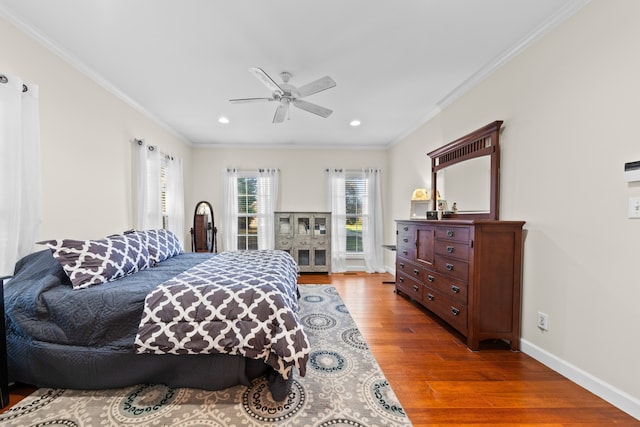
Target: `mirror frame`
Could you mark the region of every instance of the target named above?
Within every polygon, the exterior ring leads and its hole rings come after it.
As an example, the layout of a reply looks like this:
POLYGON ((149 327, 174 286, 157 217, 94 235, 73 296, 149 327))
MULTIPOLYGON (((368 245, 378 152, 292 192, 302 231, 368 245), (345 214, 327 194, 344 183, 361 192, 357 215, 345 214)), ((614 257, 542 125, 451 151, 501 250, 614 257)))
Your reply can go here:
POLYGON ((212 207, 210 203, 206 201, 201 201, 196 204, 194 212, 193 221, 193 228, 191 229, 192 239, 192 248, 193 252, 217 252, 217 229, 215 225, 215 221, 214 212, 212 207), (196 224, 196 220, 198 213, 199 208, 202 204, 206 205, 210 212, 211 218, 211 228, 207 228, 206 232, 211 234, 211 245, 207 251, 198 250, 197 239, 195 231, 196 224))
MULTIPOLYGON (((474 213, 450 213, 446 218, 457 219, 482 219, 499 220, 499 164, 500 160, 499 135, 503 121, 495 121, 427 154, 431 158, 432 172, 432 194, 437 194, 437 172, 445 167, 483 156, 490 156, 490 203, 488 212, 474 213)), ((433 197, 431 208, 435 211, 437 201, 433 197)))

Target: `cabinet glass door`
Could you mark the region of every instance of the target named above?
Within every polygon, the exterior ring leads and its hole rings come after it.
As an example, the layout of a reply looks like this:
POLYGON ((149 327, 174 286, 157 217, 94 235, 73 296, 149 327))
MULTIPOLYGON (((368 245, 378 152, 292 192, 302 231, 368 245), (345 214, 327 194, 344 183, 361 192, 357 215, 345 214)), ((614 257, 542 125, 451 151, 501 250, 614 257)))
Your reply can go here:
POLYGON ((311 254, 310 250, 306 249, 298 249, 297 252, 297 262, 300 267, 306 267, 311 266, 311 254))
POLYGON ((313 226, 312 221, 312 216, 308 215, 295 215, 295 228, 296 226, 295 234, 300 235, 307 235, 311 234, 311 227, 313 226))
POLYGON ((321 266, 326 267, 327 265, 327 251, 323 249, 314 249, 314 265, 317 266, 321 266))
POLYGON ((327 218, 323 216, 314 216, 313 219, 313 235, 315 236, 319 236, 326 235, 327 233, 327 218))
POLYGON ((292 215, 288 214, 276 214, 276 235, 283 236, 291 236, 293 233, 292 215))

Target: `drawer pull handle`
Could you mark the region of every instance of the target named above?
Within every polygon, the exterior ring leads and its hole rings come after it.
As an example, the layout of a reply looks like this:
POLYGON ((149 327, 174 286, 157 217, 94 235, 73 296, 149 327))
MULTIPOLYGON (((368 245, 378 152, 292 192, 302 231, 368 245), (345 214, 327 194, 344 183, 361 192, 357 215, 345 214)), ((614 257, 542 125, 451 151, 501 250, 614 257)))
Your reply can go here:
POLYGON ((408 231, 408 226, 405 226, 403 227, 404 231, 408 231))
POLYGON ((404 279, 405 278, 401 277, 397 280, 401 283, 404 283, 404 279))
POLYGON ((429 282, 433 282, 435 281, 435 277, 431 275, 427 275, 429 276, 427 278, 429 282))
POLYGON ((408 243, 408 238, 403 238, 403 241, 406 243, 408 243))
POLYGON ((427 296, 427 297, 429 301, 433 301, 435 298, 435 296, 434 295, 429 293, 427 296))
POLYGON ((451 286, 451 291, 456 294, 458 294, 460 292, 460 288, 454 285, 451 286))
POLYGON ((449 263, 446 264, 446 269, 449 271, 453 271, 454 267, 454 265, 449 263))
POLYGON ((455 308, 456 307, 451 307, 451 311, 454 316, 458 316, 459 312, 459 309, 455 308))
POLYGON ((448 253, 453 253, 454 251, 454 247, 452 246, 447 246, 446 249, 448 253))
POLYGON ((419 276, 420 272, 418 269, 414 269, 413 271, 414 275, 419 276))
POLYGON ((454 231, 452 230, 447 230, 446 235, 449 237, 453 237, 454 235, 454 231))
POLYGON ((408 251, 404 250, 403 253, 404 255, 408 255, 408 251))
POLYGON ((405 265, 404 263, 399 263, 400 268, 404 269, 405 265))
POLYGON ((418 285, 414 285, 413 288, 414 291, 417 292, 419 291, 419 287, 418 285))

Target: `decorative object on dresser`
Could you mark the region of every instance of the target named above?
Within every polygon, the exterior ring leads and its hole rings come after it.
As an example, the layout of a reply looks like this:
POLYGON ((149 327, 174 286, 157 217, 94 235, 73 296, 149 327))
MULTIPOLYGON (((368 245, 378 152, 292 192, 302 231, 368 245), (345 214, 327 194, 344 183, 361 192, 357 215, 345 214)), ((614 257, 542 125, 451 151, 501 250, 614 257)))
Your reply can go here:
POLYGON ((283 250, 290 253, 298 265, 300 272, 329 273, 331 269, 331 212, 275 212, 275 249, 283 250))
POLYGON ((193 252, 218 252, 217 247, 217 229, 215 225, 214 213, 211 204, 205 201, 201 201, 196 206, 194 214, 193 227, 191 230, 192 238, 192 248, 193 252))
POLYGON ((436 202, 444 203, 445 199, 456 205, 456 209, 439 220, 397 220, 396 292, 407 295, 441 318, 466 337, 468 348, 478 350, 482 340, 501 339, 509 342, 512 350, 520 350, 522 237, 523 221, 498 221, 499 191, 499 133, 503 121, 495 121, 428 154, 432 160, 432 193, 442 197, 432 198, 432 211, 438 209, 436 202))

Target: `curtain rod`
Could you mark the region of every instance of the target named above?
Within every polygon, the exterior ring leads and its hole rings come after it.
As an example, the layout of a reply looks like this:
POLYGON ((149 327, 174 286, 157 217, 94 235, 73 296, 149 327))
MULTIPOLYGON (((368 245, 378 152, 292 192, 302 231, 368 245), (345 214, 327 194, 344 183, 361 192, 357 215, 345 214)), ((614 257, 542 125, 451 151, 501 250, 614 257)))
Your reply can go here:
POLYGON ((279 173, 280 169, 278 168, 268 168, 248 169, 244 170, 233 168, 226 168, 226 172, 242 172, 240 173, 247 172, 254 172, 259 171, 257 172, 274 171, 278 171, 279 173))
POLYGON ((371 168, 353 169, 333 168, 327 168, 326 167, 325 172, 335 171, 333 172, 364 172, 366 171, 379 172, 383 169, 377 168, 371 168))
MULTIPOLYGON (((140 146, 144 145, 145 141, 142 139, 135 138, 131 141, 134 142, 140 146)), ((164 153, 160 152, 160 154, 165 156, 166 159, 174 160, 174 156, 164 153)), ((148 145, 147 147, 149 151, 153 151, 157 149, 157 147, 152 145, 148 145)))
MULTIPOLYGON (((8 83, 8 78, 4 75, 0 74, 0 83, 4 83, 2 84, 8 83)), ((26 84, 21 85, 23 86, 22 91, 23 93, 28 91, 28 86, 27 88, 26 84)))

